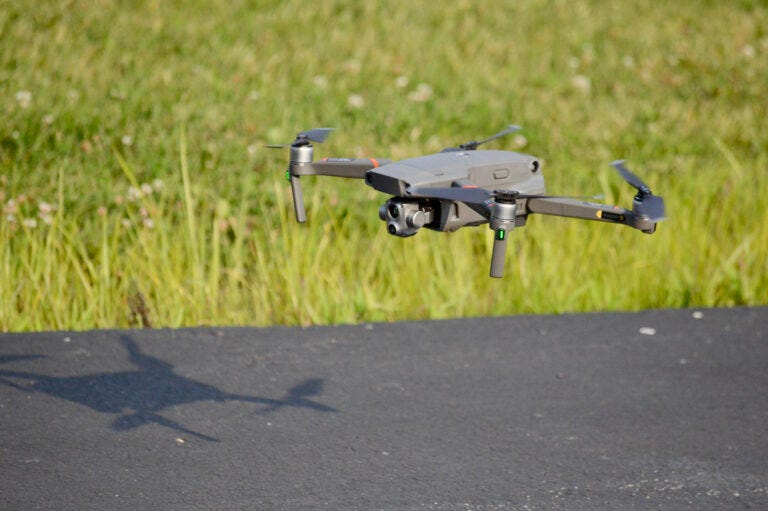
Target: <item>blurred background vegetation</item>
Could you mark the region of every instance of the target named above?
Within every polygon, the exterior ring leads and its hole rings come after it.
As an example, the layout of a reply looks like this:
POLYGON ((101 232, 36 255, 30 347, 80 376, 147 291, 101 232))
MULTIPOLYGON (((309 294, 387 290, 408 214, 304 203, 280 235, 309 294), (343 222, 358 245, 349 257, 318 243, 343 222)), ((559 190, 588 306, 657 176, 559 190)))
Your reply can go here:
POLYGON ((0 0, 0 315, 0 331, 139 326, 310 324, 529 313, 768 304, 768 128, 768 6, 760 1, 615 2, 558 0, 418 2, 404 1, 242 1, 0 0), (316 155, 407 158, 492 134, 512 122, 524 126, 523 133, 491 143, 488 148, 517 150, 541 157, 550 194, 604 194, 606 201, 629 206, 633 192, 607 164, 621 157, 666 201, 668 218, 653 236, 597 223, 536 216, 512 235, 505 279, 487 277, 492 234, 484 227, 447 234, 428 232, 403 240, 388 235, 376 212, 386 198, 355 180, 305 178, 309 224, 293 221, 289 187, 283 178, 288 150, 267 150, 263 144, 290 142, 298 131, 324 125, 337 129, 316 155))

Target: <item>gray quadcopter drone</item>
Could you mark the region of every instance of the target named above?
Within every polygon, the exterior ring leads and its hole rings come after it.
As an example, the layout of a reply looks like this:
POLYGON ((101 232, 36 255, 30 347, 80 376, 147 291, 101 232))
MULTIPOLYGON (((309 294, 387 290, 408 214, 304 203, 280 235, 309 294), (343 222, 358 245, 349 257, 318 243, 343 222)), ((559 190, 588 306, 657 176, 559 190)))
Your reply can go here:
POLYGON ((638 190, 631 210, 571 197, 546 195, 543 175, 537 158, 516 152, 496 150, 476 150, 480 145, 521 129, 517 126, 511 125, 502 131, 481 141, 471 141, 435 154, 397 161, 368 158, 328 158, 314 162, 312 142, 323 143, 333 128, 318 128, 301 132, 291 144, 271 145, 266 147, 290 147, 290 161, 286 176, 291 184, 297 222, 306 222, 300 176, 319 175, 364 179, 366 184, 381 192, 392 196, 379 210, 379 217, 387 223, 388 233, 405 238, 414 235, 423 227, 438 231, 454 231, 462 227, 487 223, 494 232, 494 241, 490 271, 490 277, 502 278, 508 233, 516 227, 525 226, 528 215, 535 213, 576 218, 626 225, 648 234, 655 232, 657 222, 665 218, 664 200, 653 194, 645 183, 626 168, 622 159, 612 163, 625 180, 638 190))

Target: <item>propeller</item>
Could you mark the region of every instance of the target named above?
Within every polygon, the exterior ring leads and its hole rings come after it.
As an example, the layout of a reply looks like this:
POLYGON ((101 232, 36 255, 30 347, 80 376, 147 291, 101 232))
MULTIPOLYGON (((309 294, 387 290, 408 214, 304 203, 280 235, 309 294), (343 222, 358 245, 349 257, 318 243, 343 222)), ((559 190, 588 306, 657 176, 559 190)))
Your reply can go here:
POLYGON ((265 146, 268 148, 279 148, 299 146, 309 145, 312 142, 323 143, 328 137, 334 128, 316 128, 300 132, 292 143, 288 144, 269 144, 265 146))
POLYGON ((275 144, 267 145, 268 148, 280 148, 291 147, 289 168, 285 175, 291 184, 295 214, 298 222, 302 223, 306 221, 306 214, 304 206, 302 189, 299 176, 292 171, 295 166, 302 166, 306 164, 311 164, 313 160, 313 153, 312 142, 321 143, 325 141, 333 130, 333 128, 316 128, 300 132, 291 144, 275 144))
POLYGON ((633 212, 638 216, 647 218, 654 222, 665 219, 665 207, 663 198, 653 194, 648 186, 639 177, 634 174, 624 165, 625 160, 617 160, 611 163, 611 164, 621 175, 627 182, 638 190, 633 202, 633 212))
POLYGON ((522 128, 516 125, 509 125, 508 127, 492 136, 480 141, 470 141, 460 145, 457 147, 447 148, 442 152, 464 151, 475 150, 479 147, 478 146, 515 132, 520 131, 522 128))

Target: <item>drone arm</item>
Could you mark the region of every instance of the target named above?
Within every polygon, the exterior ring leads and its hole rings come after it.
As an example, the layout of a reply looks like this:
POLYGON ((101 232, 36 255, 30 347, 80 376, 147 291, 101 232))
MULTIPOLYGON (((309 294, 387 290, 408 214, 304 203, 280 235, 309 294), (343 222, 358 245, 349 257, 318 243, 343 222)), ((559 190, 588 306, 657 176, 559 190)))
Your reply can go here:
POLYGON ((312 162, 311 151, 311 146, 304 146, 292 149, 292 158, 286 176, 291 184, 294 208, 297 222, 302 223, 306 222, 306 215, 303 198, 303 193, 300 181, 300 176, 316 175, 363 179, 369 170, 391 162, 391 160, 385 159, 360 158, 356 159, 346 158, 327 158, 317 162, 312 162))
POLYGON ((391 160, 385 159, 363 158, 325 158, 325 159, 306 165, 295 168, 291 175, 317 175, 361 179, 365 177, 365 173, 370 170, 391 162, 391 160))
POLYGON ((297 222, 302 223, 306 222, 306 213, 303 200, 303 193, 299 177, 290 173, 289 179, 291 186, 294 208, 297 222))
POLYGON ((578 199, 554 197, 545 197, 539 198, 531 197, 526 200, 526 213, 535 213, 605 222, 626 225, 649 233, 655 230, 655 222, 646 218, 636 215, 631 211, 621 207, 583 201, 578 199))

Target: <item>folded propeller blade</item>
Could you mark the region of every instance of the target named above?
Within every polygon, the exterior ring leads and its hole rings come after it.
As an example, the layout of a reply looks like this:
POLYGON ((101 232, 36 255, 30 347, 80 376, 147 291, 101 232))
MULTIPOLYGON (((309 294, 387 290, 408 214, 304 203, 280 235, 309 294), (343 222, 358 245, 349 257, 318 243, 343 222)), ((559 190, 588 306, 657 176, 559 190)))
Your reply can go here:
POLYGON ((335 128, 316 128, 300 132, 292 143, 282 144, 269 144, 264 147, 270 148, 279 148, 290 147, 296 145, 300 146, 302 145, 306 145, 311 142, 321 143, 325 141, 334 129, 335 128))
POLYGON ((663 198, 653 194, 645 182, 629 170, 624 164, 625 160, 617 160, 611 163, 611 164, 621 175, 627 182, 638 190, 638 194, 635 198, 634 203, 633 212, 639 216, 648 218, 650 220, 656 222, 665 219, 665 207, 663 198))
POLYGON ((624 164, 626 160, 617 160, 611 163, 611 164, 622 176, 629 184, 638 189, 642 193, 650 193, 649 187, 637 176, 628 169, 624 164))
POLYGON ((315 128, 299 133, 296 139, 306 139, 314 142, 321 143, 325 141, 333 130, 333 128, 315 128))

